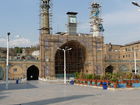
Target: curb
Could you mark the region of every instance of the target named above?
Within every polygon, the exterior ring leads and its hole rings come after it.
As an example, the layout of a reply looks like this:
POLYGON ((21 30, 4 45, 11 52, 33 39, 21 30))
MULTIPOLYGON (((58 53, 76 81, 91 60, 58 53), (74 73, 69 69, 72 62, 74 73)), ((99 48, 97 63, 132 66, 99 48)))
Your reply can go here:
MULTIPOLYGON (((117 90, 131 90, 140 89, 140 88, 108 88, 105 90, 114 90, 112 91, 117 90)), ((73 85, 79 86, 90 87, 94 88, 103 89, 103 87, 96 86, 84 85, 79 84, 75 84, 73 85)))

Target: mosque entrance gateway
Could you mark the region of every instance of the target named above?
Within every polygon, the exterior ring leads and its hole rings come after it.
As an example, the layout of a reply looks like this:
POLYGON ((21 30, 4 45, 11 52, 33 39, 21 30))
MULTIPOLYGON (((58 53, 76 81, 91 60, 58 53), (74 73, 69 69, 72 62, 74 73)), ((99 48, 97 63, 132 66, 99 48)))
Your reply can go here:
POLYGON ((83 72, 84 68, 85 56, 86 50, 85 52, 85 47, 84 47, 77 41, 69 41, 63 45, 56 51, 55 58, 55 71, 56 77, 63 77, 64 71, 64 52, 65 51, 59 49, 66 49, 72 48, 71 50, 67 50, 66 53, 66 69, 67 77, 73 77, 75 72, 83 72))
POLYGON ((39 74, 39 70, 36 66, 32 65, 34 66, 30 66, 27 71, 27 80, 38 80, 39 74))

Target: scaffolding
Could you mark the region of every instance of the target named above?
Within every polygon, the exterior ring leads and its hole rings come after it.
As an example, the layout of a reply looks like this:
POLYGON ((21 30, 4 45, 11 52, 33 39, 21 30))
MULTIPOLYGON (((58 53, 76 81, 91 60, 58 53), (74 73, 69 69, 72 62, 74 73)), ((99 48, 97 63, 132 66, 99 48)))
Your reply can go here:
POLYGON ((50 34, 53 34, 52 21, 53 23, 53 0, 50 0, 50 4, 49 15, 49 22, 50 26, 49 24, 50 28, 50 34))
POLYGON ((93 2, 92 4, 91 2, 91 6, 90 10, 91 8, 90 19, 90 28, 91 26, 90 31, 93 35, 94 36, 99 36, 103 34, 101 33, 105 31, 104 30, 102 23, 102 18, 99 17, 101 17, 100 15, 101 11, 101 7, 100 4, 99 4, 95 2, 93 2))

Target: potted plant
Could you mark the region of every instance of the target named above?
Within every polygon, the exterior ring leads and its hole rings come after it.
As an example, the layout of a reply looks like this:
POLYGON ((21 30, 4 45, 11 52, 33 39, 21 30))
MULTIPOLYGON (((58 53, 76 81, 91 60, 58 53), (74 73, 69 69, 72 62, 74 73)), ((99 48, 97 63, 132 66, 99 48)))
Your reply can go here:
POLYGON ((92 85, 92 79, 94 79, 94 78, 93 74, 87 74, 88 84, 88 85, 92 85))
POLYGON ((113 84, 113 87, 116 88, 118 87, 118 79, 114 77, 111 79, 111 80, 113 84))
POLYGON ((75 83, 80 84, 80 80, 79 77, 80 73, 76 72, 75 75, 75 81, 74 79, 75 83))
POLYGON ((133 74, 129 72, 127 73, 126 74, 126 87, 130 88, 131 87, 132 87, 133 82, 132 84, 133 74))
POLYGON ((119 74, 117 73, 113 73, 112 76, 111 80, 113 84, 114 89, 115 88, 119 87, 118 86, 119 74))
POLYGON ((132 86, 132 81, 131 80, 127 80, 126 85, 126 87, 131 88, 132 86))
POLYGON ((100 86, 101 82, 100 77, 100 75, 95 75, 94 73, 94 77, 96 81, 96 85, 99 86, 100 86))

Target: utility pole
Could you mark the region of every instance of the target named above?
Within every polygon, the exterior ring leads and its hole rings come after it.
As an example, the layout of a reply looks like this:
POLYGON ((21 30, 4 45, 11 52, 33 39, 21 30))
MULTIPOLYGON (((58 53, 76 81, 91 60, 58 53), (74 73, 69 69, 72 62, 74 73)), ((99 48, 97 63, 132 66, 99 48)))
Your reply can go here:
POLYGON ((136 76, 137 72, 137 67, 136 64, 137 66, 136 61, 136 52, 134 48, 134 63, 135 73, 136 76))
MULTIPOLYGON (((135 74, 135 76, 137 72, 137 68, 136 59, 136 50, 134 48, 134 62, 135 74)), ((135 1, 134 1, 131 3, 135 6, 140 7, 140 4, 135 1)))
POLYGON ((7 52, 6 65, 6 89, 8 89, 8 78, 9 66, 9 40, 10 32, 8 32, 7 35, 7 52))

